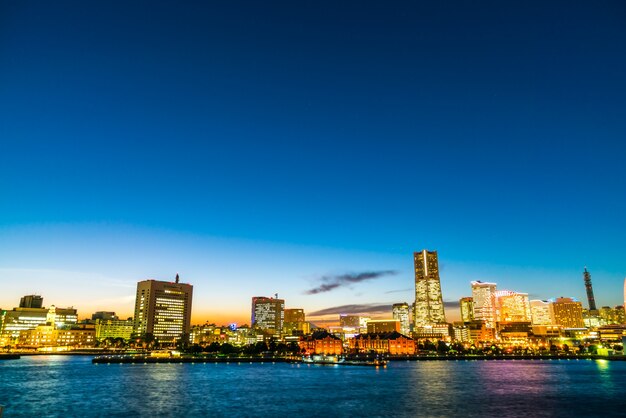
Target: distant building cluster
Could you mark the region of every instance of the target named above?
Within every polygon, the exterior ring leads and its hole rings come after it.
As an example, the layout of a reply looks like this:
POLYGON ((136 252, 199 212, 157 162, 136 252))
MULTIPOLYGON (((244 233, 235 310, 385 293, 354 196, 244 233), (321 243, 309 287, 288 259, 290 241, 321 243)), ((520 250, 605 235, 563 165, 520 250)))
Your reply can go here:
POLYGON ((131 347, 148 348, 159 346, 192 345, 202 348, 211 347, 217 349, 228 344, 236 347, 272 344, 293 344, 303 355, 312 354, 373 353, 393 355, 414 355, 422 351, 468 347, 547 347, 567 341, 573 345, 609 341, 621 341, 626 338, 626 320, 623 306, 597 308, 590 273, 586 268, 582 273, 589 307, 570 297, 560 297, 548 300, 530 300, 528 293, 498 289, 497 283, 470 281, 471 295, 459 299, 460 321, 447 323, 441 286, 437 251, 424 250, 413 254, 415 299, 411 305, 405 302, 393 304, 387 318, 373 319, 366 315, 339 314, 338 325, 321 328, 308 321, 302 308, 286 308, 285 300, 278 297, 254 296, 251 300, 250 325, 238 326, 234 324, 218 326, 214 324, 191 325, 193 285, 181 282, 177 274, 174 281, 143 280, 137 283, 134 314, 133 318, 121 319, 114 312, 102 311, 94 313, 90 319, 79 321, 76 308, 45 307, 43 297, 39 295, 27 295, 20 298, 19 306, 9 310, 0 310, 0 347, 10 347, 25 350, 52 351, 75 350, 103 347, 111 349, 131 347))

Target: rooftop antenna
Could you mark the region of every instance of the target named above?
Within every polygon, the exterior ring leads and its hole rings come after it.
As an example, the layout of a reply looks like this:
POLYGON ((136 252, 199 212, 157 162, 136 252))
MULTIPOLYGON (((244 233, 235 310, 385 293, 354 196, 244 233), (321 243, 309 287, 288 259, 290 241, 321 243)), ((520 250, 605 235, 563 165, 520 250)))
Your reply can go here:
POLYGON ((178 285, 179 281, 179 275, 177 272, 175 279, 175 283, 177 283, 178 285))

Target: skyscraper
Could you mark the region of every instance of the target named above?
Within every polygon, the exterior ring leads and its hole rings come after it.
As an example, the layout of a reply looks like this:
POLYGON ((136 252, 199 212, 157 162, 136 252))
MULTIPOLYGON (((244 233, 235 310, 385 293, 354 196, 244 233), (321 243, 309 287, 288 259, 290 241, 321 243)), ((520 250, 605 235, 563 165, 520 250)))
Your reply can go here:
POLYGON ((146 280, 138 282, 136 299, 134 325, 134 333, 141 336, 148 334, 152 335, 160 342, 173 342, 190 332, 190 326, 193 286, 189 284, 180 283, 178 274, 174 282, 146 280))
POLYGON ((433 251, 421 250, 423 251, 414 253, 415 283, 415 316, 414 323, 415 327, 422 327, 446 322, 439 275, 437 252, 433 251))
POLYGON ((495 301, 496 283, 489 283, 478 281, 473 281, 471 282, 474 313, 474 319, 484 321, 487 328, 495 328, 496 316, 495 301))
POLYGON ((409 305, 406 303, 398 303, 392 305, 392 313, 393 319, 400 321, 400 332, 404 335, 408 336, 410 332, 410 325, 409 320, 410 314, 409 305))
POLYGON ((593 291, 591 279, 591 275, 590 274, 585 267, 583 274, 587 297, 590 311, 595 311, 597 310, 594 296, 593 291))
POLYGON ((461 321, 465 323, 474 320, 473 303, 473 297, 464 297, 459 300, 461 317, 461 321))
POLYGON ((284 325, 284 307, 285 303, 283 299, 263 297, 252 297, 252 306, 251 323, 253 327, 272 335, 280 335, 284 325))

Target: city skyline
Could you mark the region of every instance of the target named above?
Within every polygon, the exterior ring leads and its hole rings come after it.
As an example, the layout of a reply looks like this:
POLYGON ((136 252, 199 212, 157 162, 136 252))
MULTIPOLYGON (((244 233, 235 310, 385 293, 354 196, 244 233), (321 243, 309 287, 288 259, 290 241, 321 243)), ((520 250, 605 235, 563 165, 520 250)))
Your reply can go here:
POLYGON ((593 5, 559 1, 543 4, 404 4, 387 8, 368 2, 335 4, 324 7, 292 3, 155 5, 124 5, 3 3, 2 42, 0 46, 0 186, 0 308, 15 306, 14 298, 35 292, 62 306, 76 305, 80 312, 115 309, 120 315, 132 315, 132 290, 140 279, 168 280, 178 272, 196 287, 193 321, 248 322, 248 297, 277 294, 310 313, 335 311, 343 305, 364 304, 367 308, 413 301, 413 272, 406 255, 425 247, 439 251, 441 284, 447 315, 455 319, 458 299, 471 294, 467 282, 482 280, 541 299, 563 296, 586 300, 580 272, 586 265, 593 274, 594 296, 599 306, 623 304, 619 289, 626 272, 625 216, 626 156, 626 96, 623 7, 618 1, 593 5))

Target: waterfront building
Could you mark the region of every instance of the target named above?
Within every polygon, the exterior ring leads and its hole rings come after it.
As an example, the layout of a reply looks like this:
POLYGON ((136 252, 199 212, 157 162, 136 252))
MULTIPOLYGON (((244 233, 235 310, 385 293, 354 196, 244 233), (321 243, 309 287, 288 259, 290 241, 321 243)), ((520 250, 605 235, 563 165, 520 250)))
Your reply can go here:
POLYGON ((531 322, 531 312, 528 294, 505 290, 502 290, 494 292, 496 311, 496 319, 498 323, 525 322, 531 322))
POLYGON ((360 334, 349 340, 349 346, 352 351, 363 353, 374 351, 381 354, 400 355, 414 355, 416 352, 416 347, 415 340, 396 331, 391 332, 374 333, 360 334))
POLYGON ((484 321, 486 328, 495 328, 496 320, 496 300, 495 302, 496 283, 490 283, 479 281, 471 281, 473 305, 474 319, 480 321, 484 321))
POLYGON ((392 305, 392 315, 394 320, 398 320, 400 323, 400 332, 404 335, 410 335, 410 311, 408 303, 398 303, 392 305))
POLYGON ((551 303, 555 324, 559 325, 565 328, 584 328, 584 324, 582 310, 582 303, 574 300, 573 298, 561 297, 551 303))
POLYGON ((414 328, 413 334, 414 338, 419 339, 440 339, 451 340, 454 335, 453 329, 451 324, 445 323, 440 324, 436 324, 419 327, 414 328))
POLYGON ((531 317, 531 321, 533 326, 538 326, 551 325, 555 323, 551 303, 547 301, 537 300, 530 300, 531 317))
POLYGON ((611 325, 605 325, 598 328, 599 336, 600 340, 604 342, 609 341, 621 341, 624 336, 626 336, 626 325, 622 324, 615 324, 611 325))
POLYGON ((283 299, 263 297, 252 297, 252 310, 251 323, 254 328, 261 331, 265 334, 275 336, 280 336, 284 326, 284 307, 285 303, 283 299))
POLYGON ((45 308, 33 308, 17 307, 10 311, 3 311, 2 326, 0 329, 0 336, 3 336, 5 340, 14 340, 18 338, 21 331, 34 329, 39 325, 49 324, 59 328, 65 328, 73 326, 77 323, 77 311, 73 308, 58 308, 53 305, 49 309, 45 308))
POLYGON ((341 339, 324 330, 314 331, 311 335, 301 337, 299 344, 299 346, 303 354, 310 355, 314 354, 335 355, 339 355, 343 353, 343 343, 341 339))
POLYGON ((400 332, 401 328, 401 324, 399 320, 386 319, 382 320, 372 320, 368 321, 367 326, 367 334, 373 333, 398 332, 400 332))
POLYGON ((43 297, 39 295, 26 295, 26 296, 21 297, 19 307, 22 308, 42 308, 43 306, 43 297))
POLYGON ((310 325, 305 319, 305 314, 303 309, 288 308, 284 310, 284 315, 283 334, 287 336, 298 335, 307 335, 310 331, 310 325))
POLYGON ((33 329, 25 330, 20 332, 18 340, 18 347, 23 348, 35 348, 40 349, 48 347, 57 349, 63 347, 68 349, 73 348, 90 347, 94 345, 95 339, 95 328, 91 325, 76 326, 69 329, 59 329, 51 324, 49 325, 39 325, 33 329))
POLYGON ((415 289, 415 310, 414 327, 421 327, 444 323, 446 322, 439 274, 437 251, 433 251, 421 250, 423 251, 414 253, 415 289))
POLYGON ((485 321, 479 320, 474 320, 467 323, 470 335, 470 340, 476 343, 489 343, 495 340, 495 328, 491 327, 487 327, 485 321))
POLYGON ((107 338, 121 338, 125 340, 130 340, 134 330, 134 320, 130 318, 126 320, 120 320, 115 316, 116 319, 95 319, 95 337, 98 342, 107 338))
POLYGON ((193 286, 189 284, 180 283, 178 274, 174 282, 151 280, 138 281, 135 309, 134 324, 134 335, 143 336, 151 335, 161 342, 173 342, 189 334, 190 328, 193 286))
POLYGON ((471 341, 470 331, 468 326, 467 326, 464 321, 459 323, 455 323, 453 326, 453 333, 454 339, 455 341, 464 342, 471 341))
POLYGON ((469 322, 474 320, 474 314, 473 297, 464 297, 459 300, 461 319, 462 322, 469 322))

